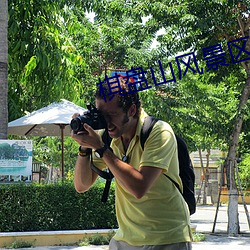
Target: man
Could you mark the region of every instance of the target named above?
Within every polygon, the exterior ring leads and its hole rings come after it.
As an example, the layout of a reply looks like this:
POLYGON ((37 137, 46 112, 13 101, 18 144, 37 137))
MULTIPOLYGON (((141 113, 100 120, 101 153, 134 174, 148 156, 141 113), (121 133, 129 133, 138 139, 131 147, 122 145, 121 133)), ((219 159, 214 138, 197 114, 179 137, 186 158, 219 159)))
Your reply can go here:
POLYGON ((109 168, 115 177, 116 185, 116 213, 119 229, 110 243, 110 250, 120 249, 129 250, 137 249, 168 250, 190 250, 192 237, 191 233, 188 208, 182 196, 172 181, 167 178, 163 173, 167 173, 182 189, 182 185, 179 173, 177 149, 177 145, 174 133, 169 124, 159 120, 154 126, 146 142, 143 151, 140 144, 140 133, 144 120, 147 115, 141 107, 140 99, 137 92, 133 93, 129 93, 128 82, 127 85, 122 78, 119 78, 119 85, 123 91, 119 93, 115 93, 112 99, 106 102, 106 98, 111 96, 106 92, 101 93, 99 89, 96 94, 96 108, 101 111, 106 120, 109 136, 113 138, 110 146, 112 150, 104 144, 100 135, 88 125, 84 124, 85 132, 77 134, 72 133, 72 137, 80 146, 80 152, 76 162, 74 183, 75 187, 78 192, 85 192, 91 187, 97 178, 97 174, 91 170, 90 163, 90 154, 88 148, 93 149, 98 157, 94 157, 94 165, 100 169, 109 168), (126 162, 122 161, 126 158, 126 162))

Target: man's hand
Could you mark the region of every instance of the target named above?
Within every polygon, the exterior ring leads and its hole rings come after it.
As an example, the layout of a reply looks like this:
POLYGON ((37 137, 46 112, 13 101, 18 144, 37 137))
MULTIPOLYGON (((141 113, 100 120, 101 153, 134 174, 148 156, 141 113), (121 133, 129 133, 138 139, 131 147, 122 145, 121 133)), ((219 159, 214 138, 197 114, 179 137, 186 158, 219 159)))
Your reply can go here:
POLYGON ((81 131, 76 134, 72 131, 71 133, 71 137, 81 146, 86 149, 87 148, 97 149, 102 147, 103 145, 102 139, 101 139, 100 135, 93 130, 92 127, 85 123, 83 126, 84 126, 85 131, 81 131))

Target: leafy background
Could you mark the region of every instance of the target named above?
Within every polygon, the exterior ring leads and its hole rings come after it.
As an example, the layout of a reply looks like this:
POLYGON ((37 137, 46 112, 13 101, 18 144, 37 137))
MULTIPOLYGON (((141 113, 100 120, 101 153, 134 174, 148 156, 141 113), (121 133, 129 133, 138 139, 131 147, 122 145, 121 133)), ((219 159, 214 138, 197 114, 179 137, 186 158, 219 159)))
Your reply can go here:
MULTIPOLYGON (((196 1, 182 0, 142 1, 108 0, 96 1, 80 0, 70 1, 8 0, 9 20, 8 35, 9 57, 8 80, 9 84, 8 102, 9 108, 9 122, 61 98, 67 99, 85 107, 87 102, 94 102, 93 93, 99 77, 103 79, 105 75, 115 70, 127 70, 133 67, 142 67, 146 70, 149 84, 153 85, 150 68, 154 70, 157 80, 161 79, 158 60, 162 63, 167 79, 171 79, 169 65, 171 61, 176 77, 178 72, 175 56, 191 52, 195 52, 199 67, 203 67, 204 71, 202 75, 188 71, 187 75, 180 80, 167 84, 163 84, 141 92, 144 107, 148 113, 153 114, 169 122, 177 133, 182 135, 189 145, 190 151, 217 148, 227 151, 232 144, 232 132, 238 120, 244 117, 238 151, 236 157, 242 159, 241 168, 248 169, 249 142, 250 138, 249 127, 249 87, 247 71, 250 67, 249 60, 244 63, 232 64, 227 42, 244 36, 240 30, 240 24, 245 23, 249 26, 249 1, 208 1, 200 0, 196 1), (202 49, 219 43, 226 53, 225 59, 229 66, 219 66, 218 70, 206 71, 206 66, 203 60, 202 49), (91 12, 95 14, 93 22, 88 19, 86 14, 91 12), (243 93, 248 95, 246 103, 241 107, 243 93)), ((35 138, 35 159, 56 166, 60 166, 58 153, 59 147, 59 138, 35 138)), ((68 137, 65 144, 66 171, 70 172, 74 165, 75 147, 68 137)))

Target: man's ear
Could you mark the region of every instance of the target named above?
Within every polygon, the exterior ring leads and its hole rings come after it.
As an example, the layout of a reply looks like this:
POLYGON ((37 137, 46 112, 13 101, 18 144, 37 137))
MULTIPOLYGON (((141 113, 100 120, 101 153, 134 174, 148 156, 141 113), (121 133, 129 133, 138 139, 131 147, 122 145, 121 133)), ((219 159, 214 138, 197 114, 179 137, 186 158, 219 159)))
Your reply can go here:
POLYGON ((134 104, 133 103, 129 109, 128 114, 128 115, 134 117, 135 115, 137 110, 136 109, 136 105, 134 104))

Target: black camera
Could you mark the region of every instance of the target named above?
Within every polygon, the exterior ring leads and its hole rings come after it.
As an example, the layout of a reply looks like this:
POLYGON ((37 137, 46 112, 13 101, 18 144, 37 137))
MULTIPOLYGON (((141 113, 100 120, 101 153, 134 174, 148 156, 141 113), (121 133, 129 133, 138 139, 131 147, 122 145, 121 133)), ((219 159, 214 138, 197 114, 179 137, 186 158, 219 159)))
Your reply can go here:
POLYGON ((107 127, 107 125, 104 117, 101 113, 96 107, 92 107, 92 105, 88 104, 87 107, 88 110, 83 113, 83 115, 77 117, 73 119, 72 119, 70 124, 71 128, 74 132, 75 133, 77 133, 81 131, 85 131, 83 124, 86 123, 90 126, 95 130, 99 129, 103 129, 107 127))

